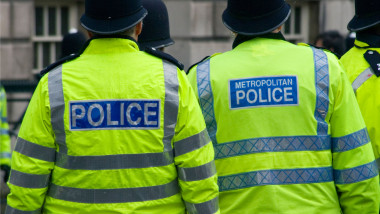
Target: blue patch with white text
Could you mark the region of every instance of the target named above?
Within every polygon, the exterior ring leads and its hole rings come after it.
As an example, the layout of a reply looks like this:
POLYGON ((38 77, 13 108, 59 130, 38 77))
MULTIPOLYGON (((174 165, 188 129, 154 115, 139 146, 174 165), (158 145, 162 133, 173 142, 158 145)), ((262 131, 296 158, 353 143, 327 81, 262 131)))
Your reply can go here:
POLYGON ((70 120, 70 130, 93 130, 116 129, 160 129, 160 100, 99 100, 97 101, 73 101, 69 102, 70 120))
POLYGON ((230 109, 250 108, 259 107, 282 106, 290 106, 299 104, 299 93, 297 76, 271 76, 269 77, 257 77, 253 78, 237 79, 229 80, 230 109))

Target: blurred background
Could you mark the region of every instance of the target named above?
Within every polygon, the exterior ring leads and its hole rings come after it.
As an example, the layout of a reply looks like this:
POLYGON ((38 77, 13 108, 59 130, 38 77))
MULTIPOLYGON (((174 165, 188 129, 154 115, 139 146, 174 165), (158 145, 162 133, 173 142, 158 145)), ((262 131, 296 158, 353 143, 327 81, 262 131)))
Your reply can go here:
MULTIPOLYGON (((5 86, 8 100, 8 119, 13 143, 23 115, 37 82, 36 74, 42 69, 62 57, 62 39, 71 29, 76 29, 80 32, 85 32, 78 21, 84 11, 84 0, 0 0, 0 81, 5 86)), ((215 52, 223 52, 231 49, 233 36, 224 26, 221 20, 221 15, 227 4, 226 0, 164 0, 168 8, 172 38, 176 43, 165 50, 176 57, 184 64, 186 69, 192 64, 215 52)), ((344 37, 348 36, 347 24, 354 14, 354 0, 288 0, 292 7, 292 15, 285 25, 283 32, 287 40, 296 43, 300 42, 315 43, 318 35, 327 31, 334 30, 338 32, 344 37)))

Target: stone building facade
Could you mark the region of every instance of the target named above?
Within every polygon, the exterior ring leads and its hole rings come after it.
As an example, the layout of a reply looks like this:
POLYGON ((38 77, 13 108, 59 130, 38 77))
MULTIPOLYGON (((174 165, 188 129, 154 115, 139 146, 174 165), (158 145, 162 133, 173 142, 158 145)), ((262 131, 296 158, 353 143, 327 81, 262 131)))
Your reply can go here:
MULTIPOLYGON (((33 80, 35 74, 39 72, 42 68, 53 62, 60 57, 59 53, 61 49, 60 44, 63 35, 73 28, 83 30, 79 23, 79 19, 84 10, 84 0, 0 0, 0 81, 17 80, 33 80)), ((227 0, 164 0, 169 12, 172 37, 177 44, 167 48, 167 52, 173 55, 183 62, 187 68, 192 64, 213 53, 226 51, 231 49, 232 41, 232 35, 224 26, 221 19, 221 15, 227 4, 227 0)), ((327 30, 337 29, 343 34, 347 34, 346 25, 354 13, 353 0, 287 0, 292 6, 292 14, 283 31, 288 40, 294 42, 313 42, 318 33, 327 30)), ((8 92, 9 104, 9 120, 11 124, 19 119, 26 107, 27 102, 14 102, 22 98, 29 99, 32 92, 16 93, 8 92)))

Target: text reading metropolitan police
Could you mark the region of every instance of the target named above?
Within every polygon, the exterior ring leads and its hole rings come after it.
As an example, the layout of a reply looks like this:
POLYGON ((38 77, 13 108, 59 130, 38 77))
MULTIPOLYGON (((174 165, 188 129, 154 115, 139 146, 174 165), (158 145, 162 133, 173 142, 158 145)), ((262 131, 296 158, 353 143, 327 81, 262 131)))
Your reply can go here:
POLYGON ((274 76, 270 77, 263 77, 240 79, 229 80, 230 98, 230 109, 248 108, 268 106, 298 105, 298 84, 296 76, 274 76))
POLYGON ((69 105, 70 107, 70 129, 75 130, 109 129, 156 129, 160 127, 160 100, 101 100, 97 101, 71 101, 69 105))

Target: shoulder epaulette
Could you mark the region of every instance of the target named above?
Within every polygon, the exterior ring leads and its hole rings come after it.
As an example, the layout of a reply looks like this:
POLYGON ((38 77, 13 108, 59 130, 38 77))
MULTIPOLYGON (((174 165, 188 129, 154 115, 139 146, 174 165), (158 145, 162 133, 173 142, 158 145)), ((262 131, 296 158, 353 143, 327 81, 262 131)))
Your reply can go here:
POLYGON ((70 55, 65 57, 61 59, 60 59, 52 64, 43 69, 40 73, 41 77, 45 75, 47 73, 60 65, 64 64, 65 63, 74 59, 75 59, 81 55, 79 54, 72 54, 70 55))
POLYGON ((376 76, 379 77, 380 75, 380 54, 376 51, 372 50, 368 50, 364 55, 365 60, 368 62, 376 76))
POLYGON ((184 65, 172 56, 171 55, 158 50, 154 48, 146 48, 143 50, 147 53, 157 57, 168 61, 172 63, 177 66, 180 70, 182 70, 184 69, 184 65))

